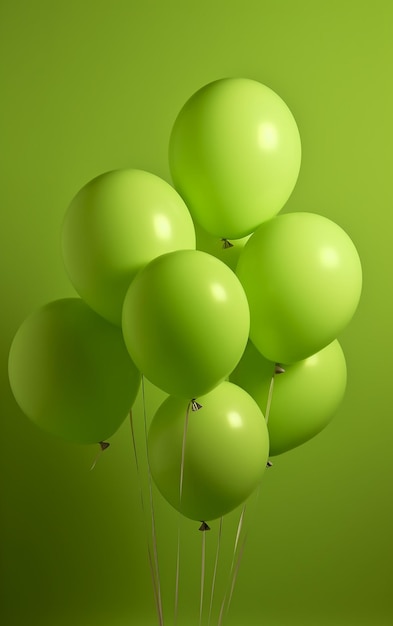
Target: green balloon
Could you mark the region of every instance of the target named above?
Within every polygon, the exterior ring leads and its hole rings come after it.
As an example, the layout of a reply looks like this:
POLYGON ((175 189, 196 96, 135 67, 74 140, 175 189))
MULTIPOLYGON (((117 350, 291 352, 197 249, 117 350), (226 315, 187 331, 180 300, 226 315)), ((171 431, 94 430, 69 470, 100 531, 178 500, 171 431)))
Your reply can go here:
POLYGON ((34 313, 24 321, 14 337, 9 356, 9 378, 12 391, 17 402, 27 417, 44 430, 68 440, 80 443, 95 443, 103 441, 112 435, 121 425, 135 400, 140 384, 140 374, 128 355, 120 330, 97 315, 80 298, 70 298, 51 302, 34 313))
POLYGON ((130 285, 125 299, 123 311, 123 334, 131 357, 141 372, 155 385, 170 394, 190 399, 206 393, 227 377, 239 361, 246 346, 249 330, 249 309, 244 291, 236 275, 223 263, 209 254, 194 249, 169 253, 155 259, 142 270, 130 285))
POLYGON ((297 125, 288 107, 276 93, 261 83, 246 78, 227 78, 210 83, 198 91, 186 102, 175 121, 170 138, 169 153, 169 164, 175 187, 185 200, 194 219, 209 233, 218 237, 238 239, 253 232, 261 223, 277 214, 287 201, 297 181, 301 160, 301 144, 297 125))
POLYGON ((229 512, 245 501, 258 485, 266 467, 269 445, 266 424, 262 413, 254 400, 241 388, 229 382, 223 382, 209 393, 200 398, 201 409, 196 412, 189 411, 187 400, 172 396, 168 397, 156 412, 150 427, 148 437, 148 450, 150 467, 156 486, 167 501, 184 515, 192 519, 203 521, 213 520, 229 512), (180 486, 184 428, 187 412, 188 422, 185 441, 182 492, 180 498, 180 486))
POLYGON ((246 292, 250 308, 251 321, 250 338, 258 349, 268 360, 286 363, 299 361, 315 353, 334 340, 349 322, 357 307, 361 293, 362 275, 360 260, 356 249, 350 238, 337 224, 322 216, 310 213, 289 213, 277 217, 261 225, 247 243, 239 258, 236 272, 246 292))
POLYGON ((196 244, 197 249, 208 253, 216 257, 227 265, 235 272, 240 253, 250 237, 250 235, 242 238, 229 240, 210 235, 195 222, 196 244))
MULTIPOLYGON (((334 416, 344 396, 347 378, 347 372, 345 358, 339 342, 335 340, 319 352, 299 362, 283 366, 285 372, 275 376, 268 422, 271 456, 278 455, 302 444, 316 435, 325 428, 334 416)), ((250 342, 238 366, 232 374, 230 380, 242 387, 253 397, 262 411, 266 412, 270 387, 275 365, 264 358, 250 342)))
POLYGON ((105 173, 93 179, 78 192, 67 210, 62 229, 62 246, 64 262, 71 281, 78 293, 92 309, 109 321, 120 326, 123 301, 129 284, 140 269, 154 258, 168 252, 180 249, 195 249, 195 231, 190 213, 178 193, 164 180, 148 172, 132 169, 124 169, 105 173))

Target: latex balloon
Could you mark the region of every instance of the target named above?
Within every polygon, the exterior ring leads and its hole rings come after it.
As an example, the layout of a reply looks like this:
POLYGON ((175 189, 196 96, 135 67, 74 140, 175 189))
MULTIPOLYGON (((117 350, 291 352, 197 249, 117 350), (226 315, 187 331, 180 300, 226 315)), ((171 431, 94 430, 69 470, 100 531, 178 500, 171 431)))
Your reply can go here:
POLYGON ((121 325, 121 314, 124 297, 132 279, 141 268, 157 256, 177 249, 195 249, 195 231, 189 211, 178 193, 162 179, 148 172, 132 169, 124 169, 105 173, 92 180, 80 190, 71 203, 65 216, 62 232, 62 246, 64 262, 71 281, 79 294, 95 311, 114 324, 121 325))
MULTIPOLYGON (((298 446, 311 439, 326 427, 334 416, 344 396, 347 378, 347 374, 345 358, 339 342, 336 340, 316 354, 296 363, 282 366, 285 372, 274 377, 273 389, 268 420, 268 425, 270 444, 270 455, 275 456, 298 446)), ((270 386, 275 365, 264 358, 250 342, 238 366, 232 374, 230 380, 242 387, 252 396, 262 410, 266 412, 270 386)))
POLYGON ((171 396, 160 406, 151 423, 148 438, 148 450, 151 472, 158 489, 172 506, 191 519, 206 521, 220 517, 241 504, 254 491, 261 479, 266 466, 268 451, 268 436, 265 420, 255 401, 241 388, 229 382, 224 382, 209 393, 200 398, 201 409, 195 413, 189 410, 187 400, 171 396), (187 413, 188 417, 185 440, 182 488, 180 496, 180 482, 182 462, 183 438, 187 413))
POLYGON ((247 343, 249 328, 249 312, 247 300, 243 289, 235 274, 223 263, 209 254, 194 249, 169 253, 155 259, 140 272, 131 284, 125 299, 123 311, 123 333, 128 350, 137 367, 155 385, 168 393, 188 398, 194 398, 209 391, 228 376, 240 359, 247 343))
POLYGON ((140 382, 140 375, 128 354, 120 330, 97 315, 79 297, 53 301, 37 311, 25 320, 15 335, 9 354, 9 380, 14 397, 22 410, 36 425, 49 432, 68 440, 80 443, 95 443, 103 441, 112 435, 121 425, 135 400, 140 382))
POLYGON ((208 253, 216 257, 227 265, 235 272, 240 253, 244 247, 250 236, 249 235, 240 239, 235 239, 229 240, 210 235, 195 222, 196 244, 197 249, 208 253))
POLYGON ((209 233, 218 237, 238 239, 253 232, 261 223, 277 214, 287 201, 296 183, 301 163, 301 146, 299 132, 293 116, 286 104, 275 92, 259 82, 243 78, 227 78, 210 83, 198 91, 187 101, 175 121, 170 138, 169 155, 170 168, 175 187, 183 197, 194 219, 209 233))
POLYGON ((351 319, 357 307, 361 293, 362 275, 360 260, 356 249, 350 238, 337 224, 322 216, 310 213, 289 213, 274 218, 260 226, 247 243, 240 255, 236 272, 246 292, 250 308, 251 321, 250 338, 261 353, 269 360, 276 362, 291 363, 305 358, 318 351, 335 339, 351 319))

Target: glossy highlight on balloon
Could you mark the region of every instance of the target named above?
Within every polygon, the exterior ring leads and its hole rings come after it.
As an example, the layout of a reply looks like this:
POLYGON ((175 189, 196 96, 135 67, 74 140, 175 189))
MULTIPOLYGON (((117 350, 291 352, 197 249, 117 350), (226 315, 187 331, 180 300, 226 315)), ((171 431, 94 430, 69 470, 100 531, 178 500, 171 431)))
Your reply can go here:
MULTIPOLYGON (((269 414, 268 425, 270 445, 270 456, 276 456, 300 445, 313 438, 327 426, 335 415, 343 399, 346 390, 347 374, 346 360, 339 342, 335 340, 320 351, 304 360, 291 364, 280 364, 283 371, 280 375, 275 375, 272 399, 269 414)), ((276 366, 262 356, 250 341, 240 362, 229 379, 245 389, 254 399, 263 410, 267 405, 270 387, 276 366)))
POLYGON ((268 433, 262 412, 251 396, 237 385, 224 381, 207 394, 199 398, 201 408, 195 412, 189 411, 189 401, 170 395, 158 409, 152 421, 148 436, 148 449, 150 468, 157 487, 166 500, 184 515, 192 519, 207 521, 220 517, 238 506, 248 498, 260 482, 266 467, 269 448, 268 433), (184 427, 188 410, 188 415, 181 496, 180 489, 184 427))
POLYGON ((362 269, 358 253, 351 239, 342 228, 327 218, 313 213, 300 212, 280 215, 261 225, 250 238, 239 257, 236 272, 246 292, 251 315, 250 338, 264 357, 273 362, 292 363, 303 359, 317 352, 334 340, 349 322, 357 309, 362 287, 362 269))
POLYGON ((113 435, 125 419, 135 400, 140 385, 141 375, 128 355, 120 330, 97 315, 80 298, 68 298, 51 302, 29 316, 19 328, 12 343, 9 356, 9 380, 15 399, 26 416, 42 429, 67 440, 79 443, 99 443, 113 435))
POLYGON ((249 310, 246 295, 236 275, 223 263, 209 254, 195 250, 182 250, 160 256, 145 267, 131 283, 124 302, 123 313, 123 332, 127 348, 138 369, 154 384, 168 393, 191 399, 208 392, 227 377, 239 361, 245 348, 249 332, 249 310))
POLYGON ((187 204, 194 219, 208 233, 218 237, 239 239, 251 233, 263 222, 274 216, 282 209, 292 192, 298 177, 301 161, 301 145, 299 132, 294 117, 285 102, 272 90, 259 82, 244 78, 226 78, 209 83, 192 95, 178 114, 171 133, 169 149, 169 164, 174 185, 187 204))
POLYGON ((71 281, 79 294, 92 309, 109 321, 120 326, 123 301, 130 283, 140 269, 157 256, 179 249, 195 249, 195 231, 189 211, 178 193, 164 180, 149 172, 133 169, 125 169, 107 172, 93 179, 82 188, 73 199, 66 213, 62 229, 62 247, 64 262, 71 281))

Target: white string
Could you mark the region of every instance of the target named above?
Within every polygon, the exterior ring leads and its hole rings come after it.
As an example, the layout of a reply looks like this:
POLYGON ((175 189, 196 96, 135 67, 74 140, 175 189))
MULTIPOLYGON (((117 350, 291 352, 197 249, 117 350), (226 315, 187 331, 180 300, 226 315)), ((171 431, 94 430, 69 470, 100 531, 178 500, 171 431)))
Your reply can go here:
POLYGON ((181 457, 179 488, 179 508, 178 531, 177 550, 176 567, 175 590, 174 624, 176 626, 178 614, 179 594, 180 566, 180 533, 181 515, 180 511, 182 499, 183 491, 185 456, 186 442, 191 402, 189 402, 187 408, 185 418, 183 433, 181 457))
POLYGON ((217 543, 216 555, 213 574, 211 591, 210 600, 209 612, 208 621, 208 626, 210 626, 212 611, 214 595, 216 579, 219 559, 220 551, 221 540, 223 521, 223 517, 221 517, 220 520, 218 536, 217 543))
POLYGON ((152 479, 148 456, 148 435, 147 426, 146 403, 145 392, 144 377, 142 374, 142 391, 143 407, 144 419, 145 441, 147 460, 147 466, 150 502, 151 514, 151 524, 152 534, 153 552, 157 586, 158 608, 159 626, 164 626, 164 622, 162 602, 160 577, 158 555, 154 506, 152 484, 152 479))

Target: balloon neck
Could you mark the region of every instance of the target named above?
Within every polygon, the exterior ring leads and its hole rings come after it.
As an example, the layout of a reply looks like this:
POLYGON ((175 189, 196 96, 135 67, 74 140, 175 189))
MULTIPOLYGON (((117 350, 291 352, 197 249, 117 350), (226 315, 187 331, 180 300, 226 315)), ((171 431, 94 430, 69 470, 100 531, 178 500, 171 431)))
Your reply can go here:
POLYGON ((101 450, 101 451, 105 451, 110 445, 110 443, 108 442, 100 441, 99 443, 101 450))
POLYGON ((285 369, 278 363, 275 364, 274 374, 277 375, 284 373, 285 373, 285 369))
POLYGON ((222 248, 225 249, 232 248, 234 244, 232 244, 229 240, 225 238, 221 238, 222 244, 222 248))
POLYGON ((191 407, 193 412, 199 411, 202 407, 202 405, 197 402, 195 398, 194 397, 191 401, 191 407))
POLYGON ((211 530, 211 529, 206 522, 202 521, 200 528, 199 526, 199 531, 203 531, 202 532, 211 530))

